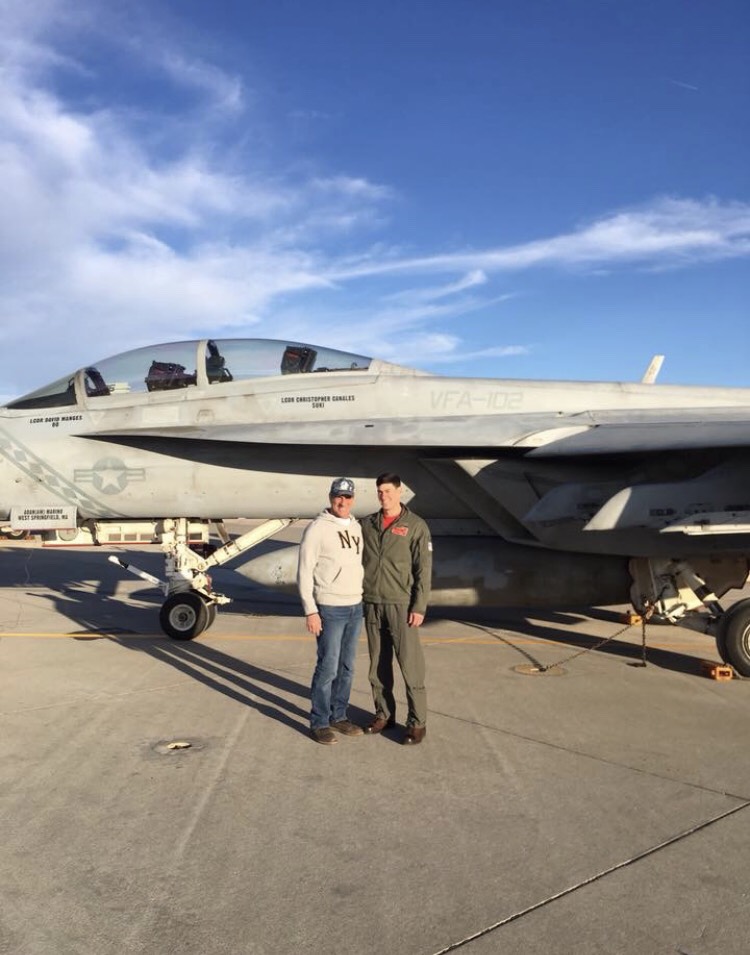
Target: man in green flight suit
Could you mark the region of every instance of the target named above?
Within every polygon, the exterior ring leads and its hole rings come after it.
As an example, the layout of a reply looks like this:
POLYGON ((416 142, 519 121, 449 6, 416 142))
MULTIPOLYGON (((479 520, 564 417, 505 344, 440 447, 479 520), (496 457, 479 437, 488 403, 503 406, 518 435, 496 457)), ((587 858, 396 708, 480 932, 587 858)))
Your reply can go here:
POLYGON ((405 684, 408 706, 404 745, 421 744, 426 732, 427 705, 425 685, 425 663, 418 630, 424 619, 430 594, 432 566, 432 544, 429 529, 425 521, 401 503, 402 482, 396 473, 383 473, 376 480, 380 510, 361 521, 363 544, 365 622, 371 661, 369 675, 375 706, 375 717, 364 732, 374 735, 395 724, 393 656, 395 652, 405 684))

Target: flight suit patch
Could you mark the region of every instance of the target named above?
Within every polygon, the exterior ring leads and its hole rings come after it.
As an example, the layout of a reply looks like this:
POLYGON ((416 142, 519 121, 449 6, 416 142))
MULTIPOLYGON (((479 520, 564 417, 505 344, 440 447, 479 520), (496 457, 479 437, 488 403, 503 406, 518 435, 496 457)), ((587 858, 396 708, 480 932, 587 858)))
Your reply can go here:
POLYGON ((391 529, 391 532, 399 536, 404 536, 404 537, 408 535, 408 527, 396 526, 391 529))

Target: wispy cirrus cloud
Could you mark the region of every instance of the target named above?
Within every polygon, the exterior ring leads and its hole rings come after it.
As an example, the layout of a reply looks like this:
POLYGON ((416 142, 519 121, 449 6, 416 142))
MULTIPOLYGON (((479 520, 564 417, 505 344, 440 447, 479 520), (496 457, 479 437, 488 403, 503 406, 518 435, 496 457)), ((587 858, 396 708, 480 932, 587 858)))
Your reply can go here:
POLYGON ((699 92, 700 88, 697 86, 687 82, 672 78, 668 78, 668 82, 673 85, 690 91, 699 92))
POLYGON ((479 359, 494 358, 506 358, 529 354, 532 349, 528 346, 513 345, 505 346, 494 346, 471 351, 460 351, 460 339, 450 342, 450 347, 446 348, 444 352, 431 355, 431 364, 454 364, 460 362, 471 362, 479 359))
POLYGON ((174 49, 167 49, 156 59, 156 63, 177 86, 186 89, 192 89, 207 96, 213 107, 232 113, 241 111, 244 105, 246 94, 241 78, 230 74, 212 64, 196 58, 189 58, 174 49))
POLYGON ((475 269, 455 281, 437 286, 431 286, 415 288, 410 288, 386 295, 385 300, 391 303, 400 303, 412 305, 416 302, 431 302, 448 297, 485 285, 488 280, 487 275, 480 269, 475 269))
POLYGON ((726 203, 712 197, 703 201, 666 197, 635 209, 621 210, 584 224, 569 233, 517 245, 424 256, 387 256, 346 264, 330 273, 330 278, 339 281, 397 273, 445 273, 477 270, 483 273, 516 272, 535 267, 599 267, 636 264, 651 267, 674 267, 726 258, 747 257, 750 253, 750 204, 737 202, 726 203))

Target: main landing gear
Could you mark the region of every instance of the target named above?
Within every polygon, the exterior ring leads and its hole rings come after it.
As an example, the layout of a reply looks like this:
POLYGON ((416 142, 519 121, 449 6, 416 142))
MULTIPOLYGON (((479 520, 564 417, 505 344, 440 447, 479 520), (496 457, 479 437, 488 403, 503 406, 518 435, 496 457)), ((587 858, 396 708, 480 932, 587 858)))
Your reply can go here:
POLYGON ((747 580, 750 566, 746 557, 706 559, 689 563, 683 560, 637 558, 630 561, 630 570, 633 581, 630 597, 638 613, 651 613, 651 619, 683 626, 714 636, 720 658, 743 676, 750 677, 750 599, 740 600, 725 610, 718 601, 730 589, 743 587, 747 580))
POLYGON ((207 630, 215 621, 219 605, 231 603, 230 598, 213 590, 208 570, 221 565, 272 536, 293 522, 293 519, 277 519, 267 521, 238 538, 231 540, 220 522, 217 527, 224 544, 205 557, 188 544, 188 520, 183 518, 165 520, 161 545, 165 555, 166 582, 114 556, 108 559, 137 576, 161 587, 166 597, 159 614, 160 625, 165 634, 175 640, 190 640, 207 630))
POLYGON ((729 608, 717 623, 716 634, 717 649, 723 661, 731 665, 743 676, 750 676, 750 599, 742 599, 729 608))

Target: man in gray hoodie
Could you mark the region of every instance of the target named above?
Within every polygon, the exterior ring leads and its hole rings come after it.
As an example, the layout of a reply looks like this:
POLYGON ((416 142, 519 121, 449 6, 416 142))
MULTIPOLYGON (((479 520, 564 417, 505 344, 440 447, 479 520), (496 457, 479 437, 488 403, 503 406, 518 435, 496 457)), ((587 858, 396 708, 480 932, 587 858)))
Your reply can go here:
POLYGON ((352 479, 338 478, 332 482, 329 497, 330 505, 307 526, 300 546, 297 583, 308 630, 317 639, 317 662, 311 685, 311 736, 317 742, 328 745, 338 743, 336 732, 348 736, 363 735, 363 729, 346 718, 358 641, 362 623, 362 532, 358 521, 351 515, 355 488, 352 479))

